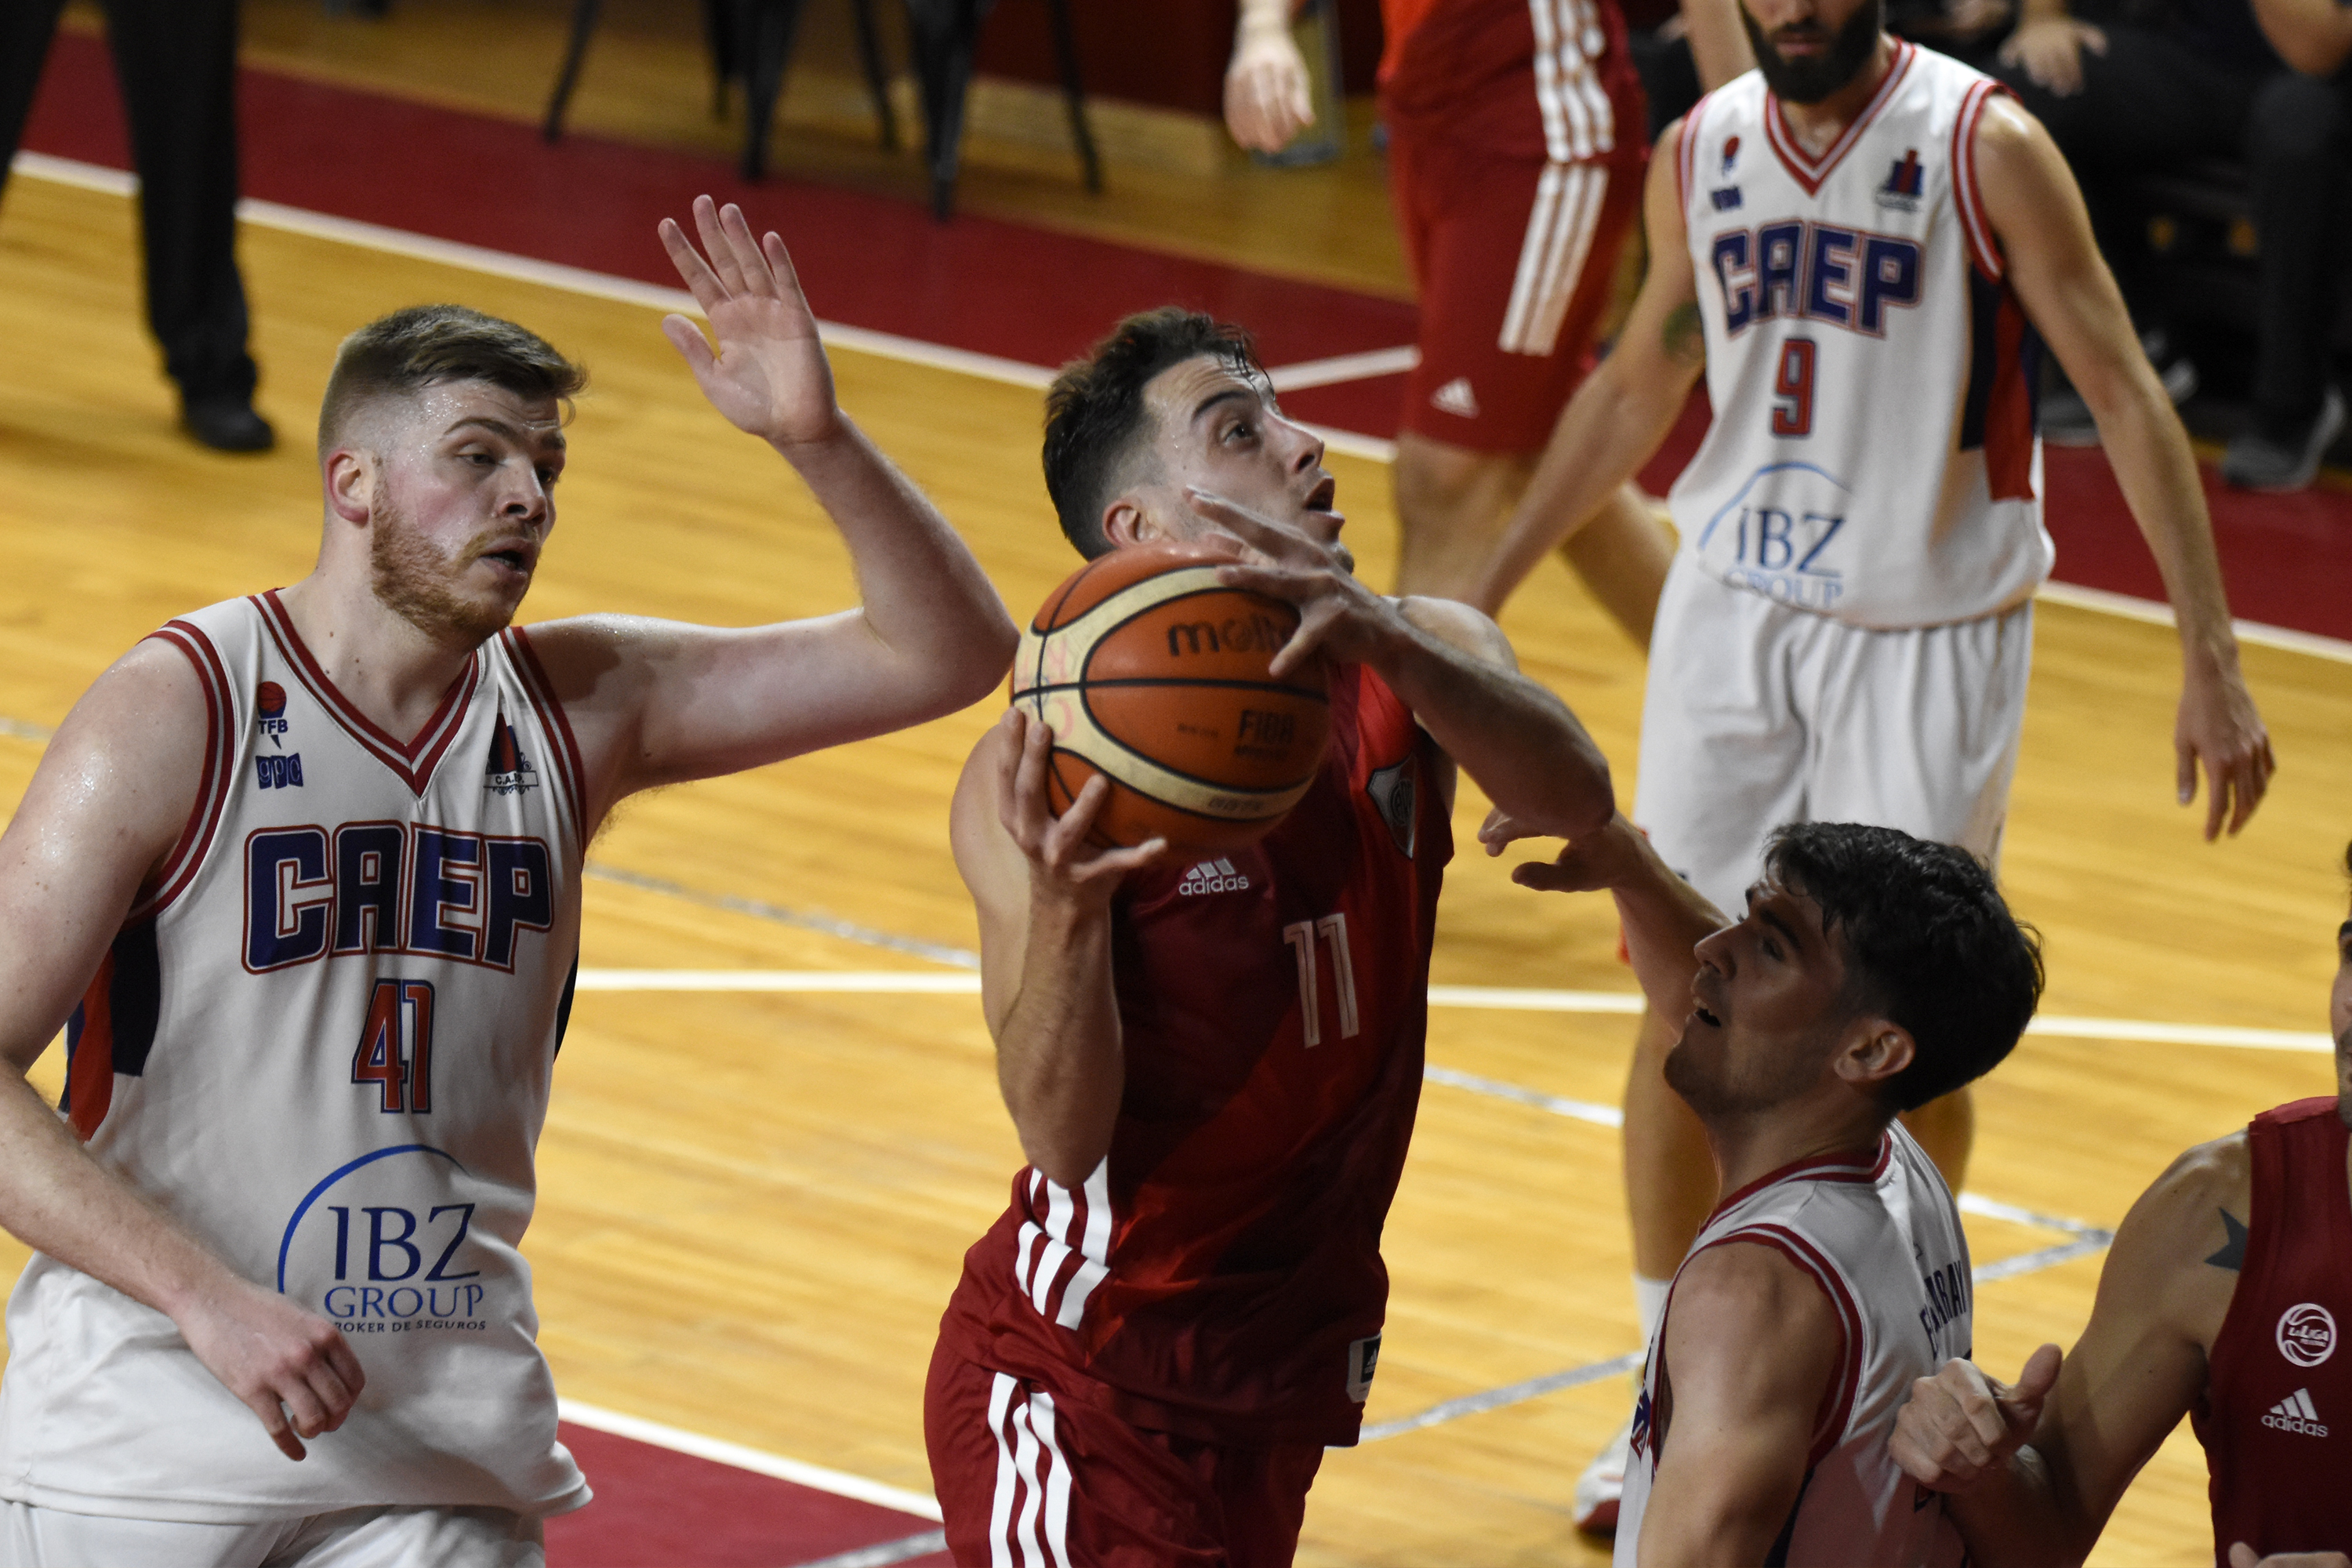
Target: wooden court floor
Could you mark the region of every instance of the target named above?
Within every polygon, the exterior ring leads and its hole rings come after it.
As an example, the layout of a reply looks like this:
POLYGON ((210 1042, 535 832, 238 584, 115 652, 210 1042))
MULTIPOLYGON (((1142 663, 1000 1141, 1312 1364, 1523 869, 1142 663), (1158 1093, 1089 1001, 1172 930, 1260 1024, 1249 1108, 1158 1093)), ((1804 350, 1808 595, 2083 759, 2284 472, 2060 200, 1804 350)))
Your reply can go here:
MULTIPOLYGON (((919 1395, 934 1326, 966 1247, 1000 1209, 1017 1161, 975 998, 959 995, 599 991, 580 996, 541 1148, 543 1196, 530 1240, 547 1349, 570 1397, 909 1488, 926 1489, 919 1395)), ((522 320, 591 363, 555 534, 527 619, 606 608, 734 624, 826 611, 850 602, 844 552, 774 458, 708 411, 645 309, 250 226, 243 241, 268 410, 288 439, 266 459, 224 459, 183 443, 137 316, 131 217, 121 198, 17 177, 0 219, 0 801, 14 802, 49 729, 99 669, 169 615, 306 572, 320 515, 306 428, 338 337, 373 314, 420 300, 456 299, 522 320)), ((2283 758, 2273 797, 2242 840, 2205 847, 2169 797, 2174 652, 2162 627, 2047 604, 2003 871, 2013 900, 2048 937, 2051 1015, 2319 1032, 2346 890, 2336 867, 2352 826, 2352 664, 2253 647, 2245 658, 2283 758)), ((636 802, 593 848, 583 964, 597 969, 947 971, 919 948, 969 951, 974 929, 946 851, 945 802, 960 760, 995 710, 990 702, 915 731, 636 802)), ((1433 1082, 1389 1234, 1394 1292, 1375 1423, 1634 1349, 1614 1135, 1602 1125, 1433 1082)), ((1975 1194, 2104 1228, 2174 1153, 2276 1102, 2329 1089, 2328 1058, 2293 1051, 2032 1037, 1984 1088, 1975 1194)), ((1573 1474, 1624 1413, 1626 1381, 1615 1376, 1332 1454, 1311 1498, 1300 1562, 1318 1566, 1601 1563, 1566 1520, 1573 1474)), ((1035 393, 907 363, 836 354, 842 401, 962 527, 1017 612, 1075 564, 1051 525, 1034 466, 1035 393)), ((1442 984, 1628 992, 1605 902, 1537 898, 1475 852, 1455 861, 1434 967, 1442 984)), ((1623 1016, 1441 1007, 1433 1016, 1429 1057, 1442 1069, 1569 1100, 1614 1103, 1631 1022, 1623 1016)), ((1527 666, 1587 718, 1630 794, 1642 661, 1559 572, 1548 570, 1505 617, 1527 666)), ((2200 1458, 2182 1432, 2139 1479, 2095 1563, 2209 1563, 2200 1458)), ((1998 1372, 2081 1327, 2099 1265, 2095 1255, 1982 1287, 1978 1350, 1998 1372)), ((1393 552, 1385 476, 1370 461, 1334 458, 1353 543, 1377 582, 1393 552)), ((1980 1265, 2066 1240, 2046 1226, 1970 1216, 1980 1265)), ((1456 834, 1465 843, 1484 804, 1465 788, 1456 834)))

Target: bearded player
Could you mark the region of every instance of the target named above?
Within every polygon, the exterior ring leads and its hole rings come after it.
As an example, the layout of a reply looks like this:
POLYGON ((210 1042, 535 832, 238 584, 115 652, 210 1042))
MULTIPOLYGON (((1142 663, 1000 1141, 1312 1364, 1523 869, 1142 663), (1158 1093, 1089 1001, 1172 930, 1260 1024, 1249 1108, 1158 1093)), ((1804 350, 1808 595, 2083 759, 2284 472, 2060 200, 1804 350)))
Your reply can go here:
POLYGON ((2137 1201, 2115 1235, 2087 1327, 2063 1362, 2054 1344, 2037 1350, 2013 1387, 1994 1383, 1964 1359, 1919 1382, 1898 1423, 1893 1454, 1922 1484, 1942 1492, 1977 1564, 2080 1563, 2132 1479, 2186 1415, 2207 1455, 2216 1564, 2252 1568, 2259 1557, 2285 1568, 2346 1568, 2352 1545, 2352 1499, 2344 1487, 2352 1425, 2352 919, 2337 930, 2338 967, 2329 1000, 2337 1092, 2263 1111, 2247 1128, 2185 1152, 2137 1201))
POLYGON ((320 419, 325 532, 316 570, 296 584, 176 618, 107 671, 60 727, 0 846, 0 985, 13 1000, 5 1053, 21 1076, 71 1013, 63 1119, 12 1075, 0 1096, 0 1224, 37 1250, 8 1307, 9 1360, 0 1395, 0 1557, 12 1565, 519 1564, 543 1561, 540 1520, 588 1500, 564 1447, 519 1245, 533 1205, 533 1154, 576 967, 583 850, 616 802, 636 790, 731 771, 926 720, 981 696, 1010 660, 1013 631, 986 579, 942 519, 846 419, 782 242, 700 198, 694 208, 707 262, 672 222, 661 237, 719 338, 717 354, 684 316, 663 323, 715 407, 790 461, 839 527, 859 576, 863 605, 825 618, 731 630, 610 616, 510 627, 553 525, 565 408, 583 373, 524 329, 454 306, 404 310, 362 329, 341 350, 320 419))
MULTIPOLYGON (((1912 1380, 1972 1343, 1971 1266, 1954 1196, 1896 1114, 1976 1079, 2006 1058, 2036 1008, 2042 977, 2037 944, 2008 911, 1985 866, 1963 850, 1874 826, 1799 823, 1775 832, 1741 920, 1727 922, 1622 817, 1550 863, 1518 867, 1513 879, 1537 889, 1612 892, 1634 970, 1653 1007, 1682 1016, 1664 1080, 1701 1122, 1726 1194, 1678 1268, 1648 1352, 1618 1521, 1614 1560, 1622 1568, 1774 1563, 1832 1568, 1958 1568, 1965 1557, 1958 1533, 1888 1456, 1888 1438, 1912 1380)), ((1481 837, 1496 853, 1526 826, 1492 821, 1481 837)))
POLYGON ((1607 766, 1568 710, 1512 668, 1508 647, 1488 619, 1452 601, 1381 598, 1350 576, 1321 442, 1281 415, 1238 330, 1172 309, 1129 318, 1049 393, 1045 468, 1064 531, 1087 558, 1156 540, 1223 542, 1237 557, 1224 580, 1292 601, 1302 618, 1276 673, 1320 659, 1328 674, 1333 732, 1321 771, 1300 803, 1258 843, 1203 865, 1159 841, 1106 851, 1085 842, 1108 784, 1093 780, 1058 820, 1046 805, 1051 731, 1013 711, 971 753, 952 806, 952 845, 980 917, 983 995, 1005 1101, 1027 1159, 1004 1216, 973 1248, 944 1320, 927 1388, 926 1435, 950 1551, 965 1568, 1157 1568, 1180 1563, 1258 1568, 1291 1561, 1307 1490, 1327 1447, 1353 1444, 1377 1362, 1387 1286, 1378 1238, 1402 1163, 1422 1079, 1429 957, 1457 763, 1496 801, 1563 836, 1598 828, 1612 813, 1607 766))
MULTIPOLYGON (((1881 0, 1747 0, 1743 13, 1760 68, 1708 96, 1662 136, 1646 194, 1651 268, 1620 342, 1565 410, 1525 500, 1472 599, 1490 610, 1656 448, 1704 367, 1714 420, 1670 498, 1681 541, 1652 640, 1634 815, 1671 865, 1723 908, 1753 879, 1768 831, 1790 820, 1849 820, 1891 826, 1998 859, 2031 663, 2032 595, 2051 569, 2032 403, 2041 337, 2047 340, 2099 419, 2123 494, 2155 554, 2177 616, 2185 673, 2175 737, 2181 802, 2209 775, 2206 836, 2243 826, 2273 769, 2268 739, 2242 680, 2193 454, 2095 247, 2079 193, 2048 135, 1987 77, 1883 33, 1881 0)), ((1696 1125, 1658 1078, 1672 1021, 1651 1014, 1639 1033, 1626 1091, 1624 1148, 1638 1294, 1646 1321, 1717 1191, 1696 1125)), ((1910 1125, 1957 1187, 1972 1138, 1972 1108, 1964 1094, 1921 1108, 1910 1125)))

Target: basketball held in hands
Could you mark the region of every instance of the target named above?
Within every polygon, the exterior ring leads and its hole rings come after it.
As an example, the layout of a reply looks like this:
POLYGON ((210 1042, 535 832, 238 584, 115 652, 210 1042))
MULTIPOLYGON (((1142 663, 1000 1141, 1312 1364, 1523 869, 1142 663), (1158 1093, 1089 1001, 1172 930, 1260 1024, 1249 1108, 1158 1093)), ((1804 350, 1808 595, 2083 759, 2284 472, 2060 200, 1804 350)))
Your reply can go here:
POLYGON ((1117 549, 1089 563, 1055 589, 1024 631, 1012 676, 1012 701, 1055 733, 1048 783, 1050 808, 1061 815, 1097 773, 1108 776, 1111 791, 1093 826, 1095 842, 1126 847, 1159 837, 1185 850, 1223 851, 1246 847, 1268 832, 1307 792, 1319 768, 1329 731, 1328 699, 1319 659, 1274 678, 1268 666, 1299 625, 1297 610, 1279 599, 1218 583, 1216 570, 1234 557, 1198 544, 1149 543, 1117 549))

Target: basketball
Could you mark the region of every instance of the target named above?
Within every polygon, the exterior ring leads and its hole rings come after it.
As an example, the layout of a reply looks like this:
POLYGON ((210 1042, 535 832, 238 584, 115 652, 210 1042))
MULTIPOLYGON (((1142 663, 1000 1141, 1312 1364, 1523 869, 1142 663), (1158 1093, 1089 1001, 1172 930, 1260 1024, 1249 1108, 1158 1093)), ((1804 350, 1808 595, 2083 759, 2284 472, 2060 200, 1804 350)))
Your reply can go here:
POLYGON ((1059 815, 1097 773, 1109 777, 1112 791, 1093 827, 1096 843, 1131 846, 1159 836, 1187 850, 1221 851, 1247 846, 1271 829, 1306 793, 1320 765, 1329 729, 1328 700, 1319 661, 1276 679, 1268 665, 1299 624, 1297 611, 1282 600, 1219 584, 1215 569, 1233 558, 1199 545, 1154 543, 1115 550, 1087 563, 1055 589, 1024 631, 1012 676, 1012 701, 1054 731, 1048 802, 1059 815))

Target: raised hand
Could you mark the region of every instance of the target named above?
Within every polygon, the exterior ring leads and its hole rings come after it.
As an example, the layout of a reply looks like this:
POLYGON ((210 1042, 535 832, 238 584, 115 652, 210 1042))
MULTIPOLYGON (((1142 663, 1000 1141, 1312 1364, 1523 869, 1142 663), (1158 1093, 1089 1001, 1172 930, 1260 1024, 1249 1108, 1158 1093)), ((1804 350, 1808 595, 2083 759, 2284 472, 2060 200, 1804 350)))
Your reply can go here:
POLYGON ((695 199, 692 211, 703 248, 699 252, 674 219, 663 219, 658 235, 674 265, 707 318, 719 346, 715 354, 698 325, 683 314, 668 314, 662 323, 665 333, 686 359, 706 397, 736 426, 783 448, 833 437, 841 423, 829 365, 788 253, 776 232, 756 239, 740 207, 730 203, 721 210, 705 195, 695 199))
POLYGON ((1219 570, 1220 582, 1285 600, 1299 608, 1301 626, 1270 663, 1270 672, 1279 679, 1320 652, 1344 662, 1371 662, 1381 646, 1411 632, 1395 601, 1374 593, 1353 576, 1353 556, 1339 542, 1318 540, 1210 492, 1188 487, 1185 499, 1197 514, 1228 531, 1245 547, 1240 562, 1219 570))
POLYGON ((1934 1377, 1916 1380, 1910 1398, 1899 1413, 1888 1453, 1905 1471, 1931 1490, 1961 1491, 2002 1465, 2033 1434, 2048 1394, 2057 1380, 2063 1357, 2056 1344, 2043 1344, 2029 1358, 2015 1384, 2001 1384, 1965 1358, 1948 1361, 1934 1377))
POLYGON ((1277 17, 1273 25, 1255 26, 1244 20, 1223 83, 1223 114, 1231 134, 1244 147, 1268 153, 1278 152, 1315 119, 1307 68, 1285 18, 1277 17))
POLYGON ((277 1293, 226 1274, 176 1317, 177 1324, 193 1352, 213 1375, 256 1415, 278 1447, 291 1460, 302 1460, 307 1453, 301 1439, 336 1429, 343 1423, 365 1382, 364 1371, 339 1329, 277 1293))

